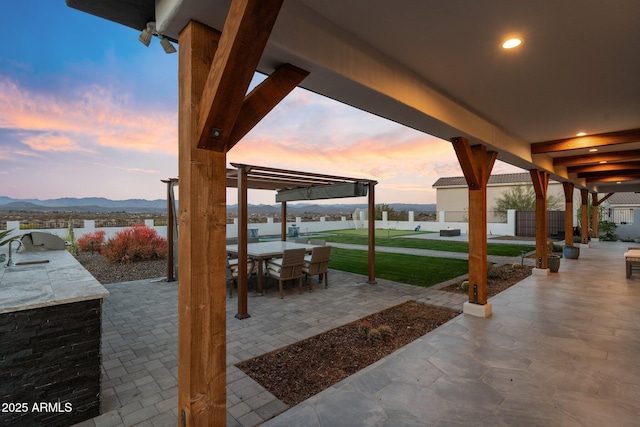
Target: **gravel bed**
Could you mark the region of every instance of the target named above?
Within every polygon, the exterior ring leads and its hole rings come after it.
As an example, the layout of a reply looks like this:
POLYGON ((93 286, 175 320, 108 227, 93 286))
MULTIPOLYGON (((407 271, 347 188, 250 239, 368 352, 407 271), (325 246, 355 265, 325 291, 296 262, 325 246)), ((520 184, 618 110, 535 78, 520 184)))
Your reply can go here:
POLYGON ((166 278, 167 272, 167 259, 162 259, 124 264, 111 264, 100 254, 96 253, 92 254, 87 252, 78 254, 78 260, 102 285, 107 284, 147 279, 166 278))

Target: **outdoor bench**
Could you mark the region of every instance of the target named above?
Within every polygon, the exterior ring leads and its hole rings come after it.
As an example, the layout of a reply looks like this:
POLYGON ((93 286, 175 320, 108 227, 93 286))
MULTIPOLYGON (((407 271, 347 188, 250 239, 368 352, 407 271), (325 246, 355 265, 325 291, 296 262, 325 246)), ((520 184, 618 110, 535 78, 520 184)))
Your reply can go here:
POLYGON ((633 266, 640 266, 640 248, 629 247, 629 251, 624 254, 625 258, 626 270, 626 277, 631 278, 633 266))

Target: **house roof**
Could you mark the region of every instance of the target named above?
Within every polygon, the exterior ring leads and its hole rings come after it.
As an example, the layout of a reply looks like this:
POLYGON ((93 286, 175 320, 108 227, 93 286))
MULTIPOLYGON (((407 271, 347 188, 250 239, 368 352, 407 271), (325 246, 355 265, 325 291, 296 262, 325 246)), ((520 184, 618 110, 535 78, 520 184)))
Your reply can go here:
MULTIPOLYGON (((488 185, 513 184, 532 184, 531 178, 529 173, 511 173, 509 174, 501 174, 491 175, 488 181, 488 185)), ((467 184, 464 176, 459 176, 457 177, 443 177, 438 179, 432 186, 434 188, 461 186, 466 186, 467 184)))
POLYGON ((640 194, 628 192, 621 193, 616 193, 606 200, 610 205, 640 205, 640 194))

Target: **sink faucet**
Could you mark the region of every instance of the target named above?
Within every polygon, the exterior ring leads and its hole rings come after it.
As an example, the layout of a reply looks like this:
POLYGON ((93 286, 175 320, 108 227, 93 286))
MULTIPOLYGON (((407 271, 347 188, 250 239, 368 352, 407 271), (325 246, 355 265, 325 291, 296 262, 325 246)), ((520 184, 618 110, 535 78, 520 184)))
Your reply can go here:
POLYGON ((9 267, 13 265, 12 258, 12 244, 17 241, 18 245, 16 252, 22 243, 20 240, 14 239, 16 240, 11 240, 8 245, 9 247, 9 255, 7 265, 6 263, 5 267, 9 267))

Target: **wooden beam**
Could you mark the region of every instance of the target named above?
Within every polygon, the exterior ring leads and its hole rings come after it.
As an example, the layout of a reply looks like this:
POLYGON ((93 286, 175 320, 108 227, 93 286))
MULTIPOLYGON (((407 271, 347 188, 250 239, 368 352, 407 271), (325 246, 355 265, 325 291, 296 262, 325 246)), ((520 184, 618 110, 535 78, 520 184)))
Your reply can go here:
POLYGON ((301 69, 290 64, 285 64, 268 77, 248 94, 243 103, 234 126, 227 142, 227 152, 238 142, 309 74, 309 72, 301 69))
POLYGON ((565 246, 573 246, 573 199, 574 191, 575 187, 573 183, 569 182, 563 182, 563 187, 565 199, 565 246))
POLYGON ((619 174, 621 175, 607 176, 590 176, 586 177, 586 183, 609 182, 623 182, 627 181, 640 180, 640 174, 619 174))
POLYGON ((536 196, 536 214, 535 218, 536 234, 536 267, 544 269, 548 268, 548 247, 547 243, 548 227, 547 197, 547 193, 549 177, 548 173, 540 170, 532 169, 530 173, 536 196))
POLYGON ((616 170, 607 170, 591 172, 581 172, 577 174, 578 178, 603 178, 615 176, 632 176, 640 174, 640 170, 635 169, 633 170, 622 171, 616 170))
POLYGON ((368 284, 377 284, 375 276, 375 187, 376 183, 371 181, 368 184, 368 284))
POLYGON ((467 183, 470 189, 478 188, 481 186, 480 181, 481 181, 474 163, 474 158, 469 144, 465 137, 456 137, 451 140, 455 152, 467 183))
POLYGON ((222 152, 226 150, 228 142, 244 101, 246 93, 281 7, 283 0, 233 0, 228 13, 213 64, 210 68, 200 103, 197 130, 195 138, 198 142, 198 147, 222 152))
POLYGON ((285 202, 281 202, 281 219, 282 217, 281 224, 281 241, 286 241, 287 237, 287 203, 285 202))
POLYGON ((631 162, 605 163, 601 163, 592 165, 588 165, 572 166, 567 167, 567 172, 570 173, 601 172, 606 171, 635 171, 640 174, 640 161, 629 161, 631 162))
POLYGON ((478 145, 470 146, 468 140, 463 137, 457 137, 452 139, 453 146, 461 166, 469 187, 469 224, 468 228, 469 242, 469 289, 468 294, 469 302, 482 305, 487 304, 487 211, 486 190, 489 177, 497 156, 496 152, 487 151, 485 145, 478 145))
POLYGON ((603 161, 608 162, 615 162, 636 160, 640 160, 640 150, 629 150, 625 151, 620 151, 612 152, 587 154, 574 156, 559 157, 553 158, 553 166, 569 166, 589 164, 597 164, 603 161))
POLYGON ((599 238, 599 219, 598 210, 599 212, 598 193, 592 193, 592 207, 591 205, 592 213, 591 229, 592 231, 592 238, 599 238))
POLYGON ((540 142, 531 144, 531 154, 538 154, 590 148, 630 143, 640 142, 640 129, 627 130, 579 137, 574 137, 550 141, 540 142))
POLYGON ((609 193, 599 200, 598 205, 602 204, 602 203, 615 194, 616 193, 609 193))
POLYGON ((581 189, 581 203, 582 201, 581 208, 581 244, 587 245, 588 243, 589 226, 588 221, 588 196, 589 192, 585 189, 581 189))
POLYGON ((226 153, 197 149, 197 128, 198 106, 219 40, 219 32, 191 20, 179 35, 179 175, 180 179, 179 228, 178 346, 178 419, 183 426, 226 426, 226 251, 225 247, 226 231, 226 153))
POLYGON ((237 298, 238 310, 235 317, 239 319, 244 319, 250 317, 248 310, 248 272, 245 266, 248 259, 247 249, 248 239, 248 202, 247 179, 248 167, 242 166, 238 168, 237 188, 238 192, 238 221, 237 225, 238 241, 238 276, 237 281, 238 285, 237 298))

